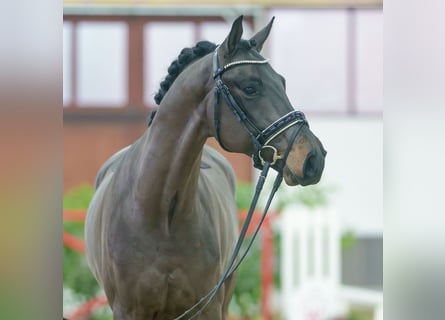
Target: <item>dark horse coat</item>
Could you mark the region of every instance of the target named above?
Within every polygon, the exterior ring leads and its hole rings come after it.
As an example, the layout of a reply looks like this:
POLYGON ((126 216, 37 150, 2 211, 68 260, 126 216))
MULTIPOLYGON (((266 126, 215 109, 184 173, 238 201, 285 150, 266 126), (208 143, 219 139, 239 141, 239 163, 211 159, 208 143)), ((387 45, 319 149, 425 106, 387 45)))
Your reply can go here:
MULTIPOLYGON (((265 131, 269 128, 281 129, 267 141, 264 157, 273 149, 274 169, 282 168, 284 179, 288 185, 305 185, 317 183, 323 170, 325 152, 319 140, 310 130, 306 122, 299 121, 296 132, 280 125, 295 112, 286 95, 284 80, 259 53, 271 29, 272 21, 249 40, 242 40, 242 16, 233 23, 231 31, 219 48, 206 51, 198 46, 181 52, 177 63, 169 67, 169 75, 161 85, 160 105, 151 125, 138 141, 115 155, 105 163, 98 175, 95 194, 88 210, 85 231, 87 260, 92 271, 105 292, 116 320, 176 319, 215 287, 227 266, 237 238, 237 210, 235 204, 235 177, 227 161, 215 151, 204 146, 208 137, 215 137, 228 150, 252 156, 258 149, 252 138, 252 126, 265 131), (249 118, 251 124, 244 128, 229 108, 226 99, 217 99, 213 73, 215 65, 223 66, 218 77, 249 118), (186 58, 190 54, 196 55, 192 60, 186 58)), ((234 278, 229 277, 209 305, 198 315, 200 319, 227 319, 228 306, 234 287, 234 278)))

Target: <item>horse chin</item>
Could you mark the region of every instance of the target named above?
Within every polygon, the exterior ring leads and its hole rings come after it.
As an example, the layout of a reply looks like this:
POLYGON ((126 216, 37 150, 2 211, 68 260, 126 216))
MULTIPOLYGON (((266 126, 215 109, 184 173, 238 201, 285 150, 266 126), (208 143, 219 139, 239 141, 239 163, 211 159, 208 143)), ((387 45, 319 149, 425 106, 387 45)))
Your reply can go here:
POLYGON ((283 174, 284 181, 285 181, 287 185, 291 186, 302 185, 300 186, 305 186, 312 185, 318 183, 322 175, 318 176, 311 178, 313 179, 303 178, 299 176, 286 166, 285 166, 283 174))
POLYGON ((294 186, 299 185, 301 184, 300 180, 297 175, 292 172, 287 166, 285 166, 283 174, 284 179, 285 183, 289 186, 294 186))

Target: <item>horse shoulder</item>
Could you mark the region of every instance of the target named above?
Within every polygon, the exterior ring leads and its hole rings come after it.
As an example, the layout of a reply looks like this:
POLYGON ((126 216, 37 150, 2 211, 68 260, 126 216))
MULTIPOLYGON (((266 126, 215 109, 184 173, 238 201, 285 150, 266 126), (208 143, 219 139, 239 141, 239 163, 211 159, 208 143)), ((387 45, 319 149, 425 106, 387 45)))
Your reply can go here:
POLYGON ((217 243, 220 243, 221 263, 225 264, 236 242, 238 226, 238 216, 235 198, 236 178, 233 170, 229 162, 220 154, 215 150, 205 146, 203 153, 202 164, 199 187, 199 198, 203 207, 206 208, 207 215, 207 219, 212 222, 215 234, 218 239, 217 243))
POLYGON ((205 167, 210 166, 216 169, 220 172, 227 182, 230 189, 233 194, 235 193, 236 185, 236 177, 233 169, 229 161, 225 158, 218 152, 214 149, 206 145, 205 145, 203 149, 202 165, 205 167))

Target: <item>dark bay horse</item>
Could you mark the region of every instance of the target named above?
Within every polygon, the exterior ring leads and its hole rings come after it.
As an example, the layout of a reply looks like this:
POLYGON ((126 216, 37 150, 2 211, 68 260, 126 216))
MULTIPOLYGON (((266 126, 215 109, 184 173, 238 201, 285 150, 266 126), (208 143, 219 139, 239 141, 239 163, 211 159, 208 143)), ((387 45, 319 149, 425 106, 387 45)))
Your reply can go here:
MULTIPOLYGON (((249 40, 242 40, 242 16, 233 23, 229 34, 220 46, 204 41, 192 48, 184 49, 169 69, 169 73, 155 99, 160 105, 156 115, 146 132, 135 143, 112 156, 102 167, 96 180, 96 191, 88 211, 85 234, 87 260, 93 273, 105 292, 113 312, 114 319, 175 319, 209 292, 220 279, 233 251, 237 237, 238 218, 235 202, 235 176, 227 160, 214 150, 204 145, 208 137, 216 137, 222 147, 232 152, 242 153, 253 157, 255 165, 260 168, 266 163, 283 172, 285 182, 289 185, 309 185, 319 182, 324 166, 325 150, 316 136, 311 132, 303 114, 292 107, 285 93, 285 81, 259 53, 272 27, 273 20, 249 40)), ((199 314, 199 319, 227 319, 228 306, 234 287, 234 279, 232 275, 225 282, 209 305, 199 314)))

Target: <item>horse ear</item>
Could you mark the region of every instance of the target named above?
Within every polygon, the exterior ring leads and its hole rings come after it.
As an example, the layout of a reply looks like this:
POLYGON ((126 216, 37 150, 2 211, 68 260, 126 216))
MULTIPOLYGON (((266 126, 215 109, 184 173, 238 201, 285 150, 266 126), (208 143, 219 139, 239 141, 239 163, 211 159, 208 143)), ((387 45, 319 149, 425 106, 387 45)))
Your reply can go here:
POLYGON ((241 38, 243 31, 242 23, 243 19, 243 15, 241 15, 233 22, 230 33, 229 34, 221 45, 220 47, 221 49, 220 53, 221 53, 223 57, 227 57, 231 55, 235 49, 236 46, 239 42, 241 38))
POLYGON ((263 45, 269 34, 272 27, 273 22, 275 18, 276 17, 272 17, 271 21, 261 30, 254 35, 249 41, 252 45, 253 42, 255 48, 259 53, 262 49, 263 45))

